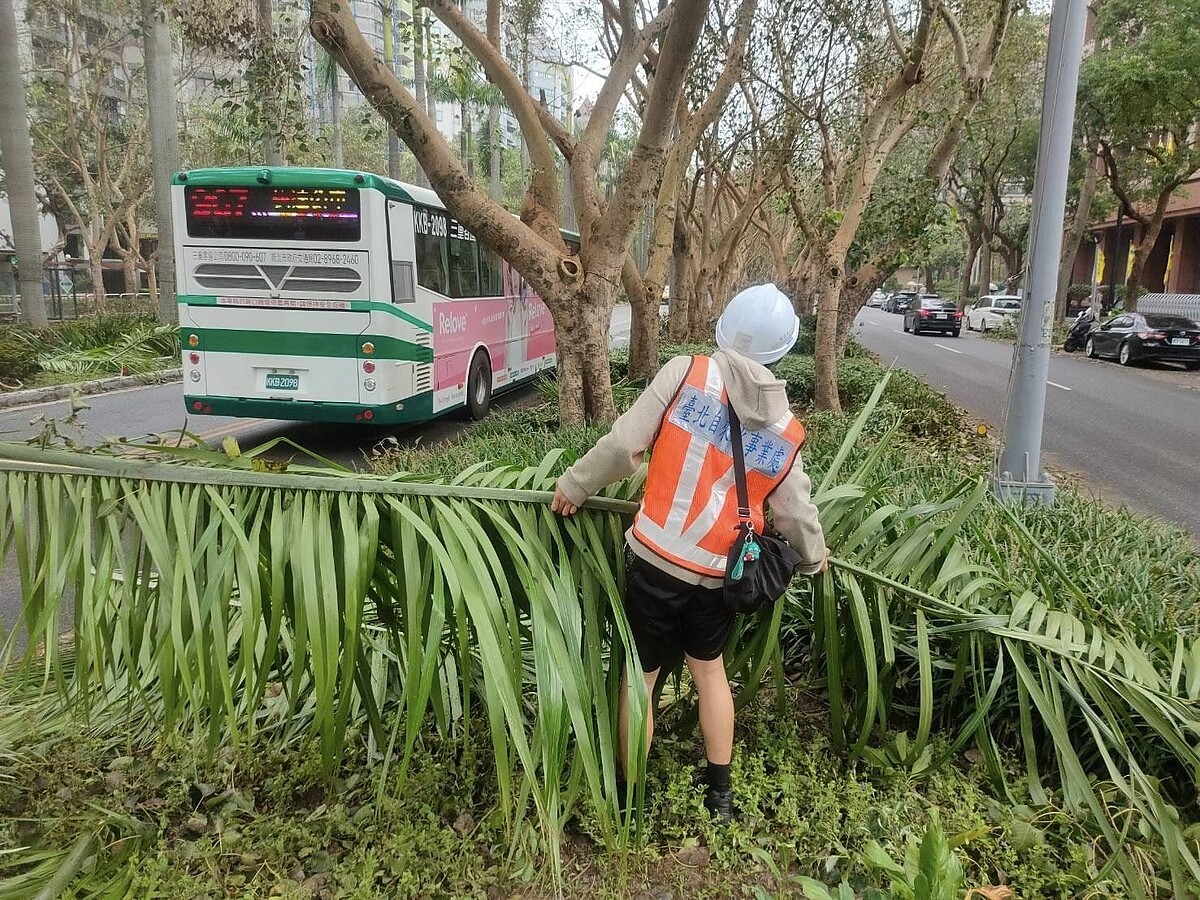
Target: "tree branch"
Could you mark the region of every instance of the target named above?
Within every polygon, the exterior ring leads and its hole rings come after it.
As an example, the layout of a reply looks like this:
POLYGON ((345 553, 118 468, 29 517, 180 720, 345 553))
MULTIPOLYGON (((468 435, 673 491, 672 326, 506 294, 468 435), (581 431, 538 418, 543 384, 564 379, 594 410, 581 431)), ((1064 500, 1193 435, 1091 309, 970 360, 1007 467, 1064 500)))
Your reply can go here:
MULTIPOLYGON (((676 106, 688 66, 707 15, 710 0, 677 0, 671 7, 677 11, 666 34, 638 142, 618 182, 615 195, 598 224, 600 229, 614 233, 632 235, 632 222, 646 206, 665 161, 672 128, 676 119, 676 106)), ((589 125, 589 130, 597 124, 594 120, 589 125)))
POLYGON ((500 53, 452 0, 419 0, 420 5, 427 7, 451 30, 464 46, 479 62, 488 76, 504 95, 517 120, 529 151, 532 171, 530 191, 536 203, 546 209, 558 210, 559 198, 557 166, 547 133, 543 126, 535 103, 518 76, 500 53))
POLYGON ((514 219, 509 213, 478 189, 424 108, 375 55, 346 4, 337 0, 312 0, 310 32, 348 74, 368 100, 411 149, 450 212, 509 261, 522 257, 530 262, 524 274, 536 287, 539 280, 546 289, 558 281, 557 264, 566 252, 557 224, 557 205, 530 226, 514 219))

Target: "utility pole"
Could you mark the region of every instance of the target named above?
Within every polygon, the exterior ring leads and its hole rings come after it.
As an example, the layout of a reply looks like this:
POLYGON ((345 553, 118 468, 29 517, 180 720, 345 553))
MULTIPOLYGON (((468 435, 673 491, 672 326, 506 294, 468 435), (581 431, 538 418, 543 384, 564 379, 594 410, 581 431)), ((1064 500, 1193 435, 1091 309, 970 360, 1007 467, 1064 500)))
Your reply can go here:
POLYGON ((999 457, 995 490, 999 497, 1053 503, 1055 487, 1041 467, 1041 451, 1051 339, 1057 287, 1057 273, 1061 252, 1078 80, 1082 57, 1087 0, 1054 0, 1052 9, 1031 220, 1028 289, 1022 305, 1019 339, 1015 348, 1006 417, 1004 443, 999 457))

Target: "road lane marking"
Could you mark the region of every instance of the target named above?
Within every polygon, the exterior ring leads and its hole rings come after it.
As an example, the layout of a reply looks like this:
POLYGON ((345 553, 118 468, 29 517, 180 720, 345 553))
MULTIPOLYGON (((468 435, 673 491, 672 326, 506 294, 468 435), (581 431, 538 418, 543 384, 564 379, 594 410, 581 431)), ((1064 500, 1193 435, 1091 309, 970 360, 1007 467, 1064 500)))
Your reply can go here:
POLYGON ((903 335, 908 333, 900 330, 893 329, 893 333, 903 335))
POLYGON ((958 350, 939 343, 935 342, 934 346, 935 346, 953 353, 961 355, 963 354, 963 351, 958 350))
POLYGON ((1066 391, 1072 391, 1073 389, 1064 385, 1059 384, 1055 382, 1047 380, 1047 384, 1066 391))
POLYGON ((217 427, 205 431, 193 433, 197 437, 205 440, 228 434, 239 433, 270 420, 255 418, 224 426, 217 427))

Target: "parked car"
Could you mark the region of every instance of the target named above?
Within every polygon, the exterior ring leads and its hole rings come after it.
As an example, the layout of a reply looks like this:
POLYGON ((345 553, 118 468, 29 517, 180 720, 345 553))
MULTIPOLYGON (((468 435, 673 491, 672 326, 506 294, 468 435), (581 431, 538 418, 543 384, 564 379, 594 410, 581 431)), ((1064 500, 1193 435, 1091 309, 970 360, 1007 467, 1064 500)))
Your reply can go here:
POLYGON ((1124 313, 1102 324, 1088 336, 1085 346, 1085 354, 1092 359, 1104 356, 1117 359, 1121 364, 1127 366, 1143 361, 1170 361, 1181 362, 1190 370, 1200 369, 1200 324, 1182 315, 1124 313))
POLYGON ((882 306, 886 298, 885 292, 876 289, 868 299, 867 306, 873 308, 878 308, 882 306))
POLYGON ((946 301, 939 296, 922 296, 918 301, 914 301, 904 315, 904 331, 917 335, 923 332, 935 331, 950 334, 956 337, 960 335, 962 324, 962 314, 954 303, 946 301))
POLYGON ((904 313, 908 308, 911 302, 916 296, 916 292, 906 291, 897 291, 888 296, 883 307, 884 311, 892 313, 904 313))
POLYGON ((990 295, 982 297, 966 312, 965 319, 967 329, 984 332, 998 328, 1007 321, 1014 320, 1019 316, 1021 305, 1021 297, 1012 295, 990 295))

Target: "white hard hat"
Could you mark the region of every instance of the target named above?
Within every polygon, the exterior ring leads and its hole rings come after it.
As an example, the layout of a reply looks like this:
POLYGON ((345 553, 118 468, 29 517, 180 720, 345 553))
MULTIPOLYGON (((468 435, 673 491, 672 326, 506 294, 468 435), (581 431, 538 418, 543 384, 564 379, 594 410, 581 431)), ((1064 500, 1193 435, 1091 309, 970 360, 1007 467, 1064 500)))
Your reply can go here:
POLYGON ((769 365, 781 359, 796 344, 800 323, 788 298, 773 284, 762 284, 745 289, 732 298, 716 325, 716 341, 720 348, 738 353, 763 365, 769 365))

